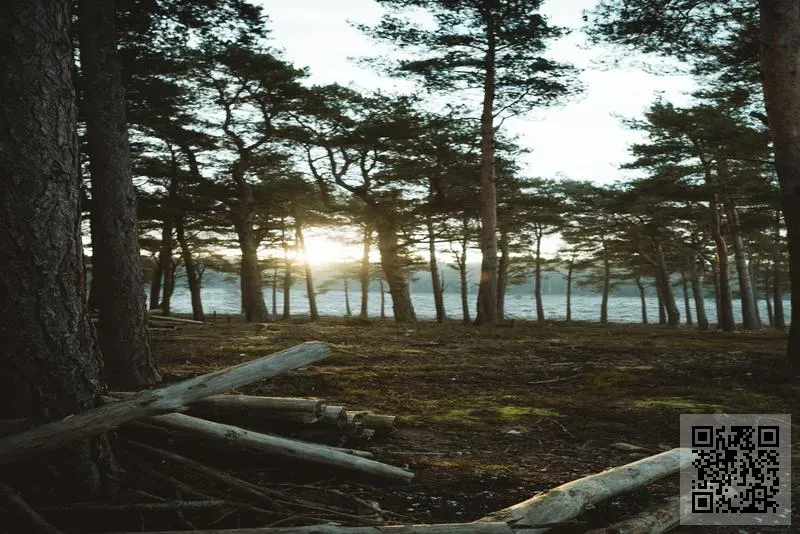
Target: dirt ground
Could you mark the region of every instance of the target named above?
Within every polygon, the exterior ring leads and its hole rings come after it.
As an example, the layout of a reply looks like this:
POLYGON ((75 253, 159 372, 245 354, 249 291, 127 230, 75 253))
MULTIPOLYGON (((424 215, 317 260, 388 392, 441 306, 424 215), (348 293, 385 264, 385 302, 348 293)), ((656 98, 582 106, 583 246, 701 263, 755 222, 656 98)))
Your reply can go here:
MULTIPOLYGON (((286 322, 253 325, 220 316, 215 324, 152 332, 154 349, 167 382, 179 380, 274 352, 305 341, 317 340, 329 343, 334 353, 320 364, 240 389, 242 393, 317 397, 331 403, 398 416, 398 430, 389 437, 351 445, 371 450, 379 460, 413 469, 417 478, 410 485, 377 487, 370 482, 353 482, 329 473, 319 473, 337 487, 358 492, 406 521, 430 523, 471 521, 557 485, 678 446, 680 413, 800 413, 800 384, 782 358, 786 334, 770 330, 752 333, 703 332, 655 326, 515 322, 514 327, 489 329, 452 323, 401 325, 384 322, 361 323, 330 319, 318 323, 286 322), (652 452, 632 453, 610 447, 618 441, 647 448, 652 452)), ((560 532, 579 532, 606 525, 677 491, 677 477, 603 504, 560 532)), ((800 524, 797 468, 794 477, 794 524, 800 524)), ((786 528, 751 530, 742 527, 729 532, 787 532, 786 528)), ((259 477, 277 467, 265 463, 259 477)), ((799 465, 795 438, 794 464, 799 465)), ((684 528, 678 532, 698 532, 702 530, 684 528)))

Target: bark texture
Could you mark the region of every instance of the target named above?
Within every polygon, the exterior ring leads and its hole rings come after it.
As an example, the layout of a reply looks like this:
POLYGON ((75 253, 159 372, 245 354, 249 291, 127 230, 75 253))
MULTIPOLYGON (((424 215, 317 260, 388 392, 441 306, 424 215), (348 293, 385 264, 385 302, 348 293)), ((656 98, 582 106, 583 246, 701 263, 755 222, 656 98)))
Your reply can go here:
POLYGON ((729 203, 727 209, 730 231, 732 237, 737 274, 739 285, 744 330, 752 330, 760 328, 760 323, 756 306, 757 302, 748 260, 748 256, 740 229, 739 217, 737 208, 729 203))
POLYGON ((200 276, 197 269, 192 252, 185 233, 184 221, 181 217, 176 222, 176 236, 180 246, 190 292, 193 320, 200 321, 205 321, 204 311, 202 303, 201 286, 200 276))
MULTIPOLYGON (((537 322, 541 323, 545 320, 545 316, 543 308, 543 304, 541 286, 541 243, 542 235, 537 233, 536 238, 535 261, 535 270, 534 287, 536 310, 536 314, 537 322)), ((604 295, 604 302, 607 307, 607 295, 604 295)))
POLYGON ((635 282, 639 291, 641 310, 642 324, 648 324, 648 319, 646 301, 645 288, 641 280, 641 277, 637 276, 635 282))
POLYGON ((709 325, 705 308, 704 294, 695 258, 689 262, 689 278, 690 280, 697 318, 698 330, 709 330, 709 325))
POLYGON ((434 298, 436 317, 437 323, 443 323, 445 319, 445 311, 444 304, 442 283, 439 271, 435 242, 435 230, 432 222, 429 218, 426 222, 426 228, 428 233, 429 251, 429 266, 432 283, 432 289, 434 298))
POLYGON ((158 383, 161 379, 150 351, 150 342, 147 327, 147 314, 139 252, 136 213, 136 198, 132 180, 130 154, 125 113, 125 93, 122 81, 121 65, 116 45, 115 4, 114 0, 80 0, 79 7, 80 26, 79 31, 81 66, 84 85, 84 100, 93 202, 97 234, 92 236, 93 255, 97 255, 96 271, 100 276, 101 290, 97 297, 99 316, 99 344, 105 359, 107 379, 113 386, 128 389, 138 389, 158 383))
POLYGON ((395 321, 400 323, 416 321, 416 316, 410 296, 409 287, 405 269, 400 257, 396 229, 392 221, 384 215, 378 219, 376 226, 381 262, 385 278, 389 287, 389 291, 392 298, 393 309, 395 321))
POLYGON ((362 254, 360 275, 361 291, 360 318, 364 320, 368 319, 368 299, 370 279, 370 253, 372 241, 372 229, 370 225, 365 225, 362 246, 362 254))
MULTIPOLYGON (((102 389, 102 363, 85 302, 85 283, 80 232, 80 184, 70 36, 70 2, 63 0, 10 0, 0 10, 0 230, 0 378, 0 418, 27 418, 41 423, 93 408, 102 389)), ((50 454, 4 469, 4 479, 30 495, 32 491, 52 500, 66 500, 98 492, 113 464, 105 439, 84 440, 50 454)))

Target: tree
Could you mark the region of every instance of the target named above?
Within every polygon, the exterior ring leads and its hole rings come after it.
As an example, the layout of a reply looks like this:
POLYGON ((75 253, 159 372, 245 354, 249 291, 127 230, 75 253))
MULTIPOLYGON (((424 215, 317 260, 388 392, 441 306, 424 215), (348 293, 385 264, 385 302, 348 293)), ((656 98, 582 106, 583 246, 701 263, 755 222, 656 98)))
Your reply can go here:
POLYGON ((150 351, 150 347, 136 224, 136 200, 131 173, 131 164, 125 113, 125 92, 122 81, 121 66, 116 46, 115 1, 95 0, 79 0, 81 73, 85 88, 83 104, 87 122, 88 148, 92 181, 92 232, 93 275, 98 279, 96 301, 99 311, 99 344, 105 358, 107 378, 113 387, 135 390, 158 383, 161 379, 150 351))
POLYGON ((467 0, 456 2, 449 0, 377 0, 391 10, 375 28, 362 28, 375 38, 392 42, 411 53, 413 59, 401 59, 394 72, 402 76, 419 77, 429 89, 449 93, 455 90, 477 91, 481 92, 481 248, 483 256, 478 301, 477 324, 495 324, 497 320, 497 256, 498 252, 495 176, 495 136, 499 120, 526 112, 536 106, 546 105, 571 92, 569 77, 574 71, 566 66, 542 57, 548 41, 562 35, 563 31, 549 25, 539 12, 541 0, 467 0), (409 11, 416 8, 425 9, 436 22, 433 29, 414 24, 408 16, 409 11))
MULTIPOLYGON (((80 182, 72 67, 72 51, 69 38, 70 2, 49 0, 13 0, 0 9, 0 25, 4 30, 0 39, 0 109, 0 233, 0 325, 0 418, 27 418, 37 423, 53 421, 94 407, 103 389, 102 362, 86 306, 80 229, 80 182)), ((100 437, 82 441, 4 471, 5 480, 29 491, 62 500, 103 493, 101 486, 108 483, 114 461, 105 438, 100 437)))

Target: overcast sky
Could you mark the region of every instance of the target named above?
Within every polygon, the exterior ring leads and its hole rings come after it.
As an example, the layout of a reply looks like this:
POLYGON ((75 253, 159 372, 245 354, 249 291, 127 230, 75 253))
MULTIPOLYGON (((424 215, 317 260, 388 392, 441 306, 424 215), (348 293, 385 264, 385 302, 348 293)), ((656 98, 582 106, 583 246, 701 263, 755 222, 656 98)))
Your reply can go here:
MULTIPOLYGON (((660 91, 674 103, 686 102, 688 93, 694 88, 694 81, 687 76, 650 74, 639 68, 610 68, 601 66, 600 62, 620 53, 611 48, 588 48, 585 36, 580 31, 582 11, 593 6, 597 0, 551 0, 544 3, 543 12, 553 24, 574 29, 572 34, 552 44, 549 56, 584 69, 580 77, 586 91, 582 96, 555 108, 535 111, 524 118, 506 122, 504 126, 511 133, 521 136, 522 144, 534 150, 524 161, 523 169, 528 176, 573 178, 610 182, 624 177, 617 167, 627 160, 627 145, 640 139, 639 134, 625 129, 620 123, 619 117, 639 117, 660 91)), ((273 46, 285 50, 285 57, 297 65, 310 68, 312 83, 339 83, 363 89, 405 89, 409 85, 378 75, 355 64, 348 58, 379 55, 387 49, 377 46, 352 26, 351 22, 371 24, 379 20, 383 9, 373 0, 253 0, 262 4, 271 20, 273 46)))

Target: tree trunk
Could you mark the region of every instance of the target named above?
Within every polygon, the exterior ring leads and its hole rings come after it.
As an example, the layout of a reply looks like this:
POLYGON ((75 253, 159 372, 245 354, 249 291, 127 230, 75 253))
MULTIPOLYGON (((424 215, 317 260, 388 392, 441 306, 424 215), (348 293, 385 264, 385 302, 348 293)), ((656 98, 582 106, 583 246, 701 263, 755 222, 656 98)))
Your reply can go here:
MULTIPOLYGON (((92 408, 104 388, 101 378, 102 362, 87 311, 80 230, 80 190, 72 53, 69 28, 72 2, 51 0, 11 0, 0 9, 0 27, 6 37, 0 51, 0 117, 0 221, 0 313, 0 418, 27 418, 41 424, 92 408)), ((113 457, 104 438, 84 440, 3 470, 3 480, 30 496, 53 501, 69 501, 107 494, 101 487, 112 470, 113 457)))
POLYGON ((791 322, 786 356, 793 365, 800 365, 800 279, 800 133, 797 127, 800 122, 800 81, 796 75, 800 66, 800 4, 789 0, 759 0, 760 14, 761 70, 767 114, 775 152, 775 165, 781 189, 781 204, 787 231, 792 302, 791 322))
POLYGON ((718 325, 720 329, 727 332, 731 332, 735 329, 735 325, 729 279, 730 275, 730 270, 727 249, 727 245, 722 234, 721 221, 721 215, 717 203, 716 198, 712 199, 710 208, 712 216, 711 227, 711 233, 715 244, 716 252, 716 282, 718 289, 718 297, 719 301, 718 310, 718 325))
POLYGON ((368 303, 371 265, 370 262, 370 253, 372 242, 372 228, 367 224, 365 224, 364 231, 363 242, 360 277, 361 289, 361 296, 360 319, 367 320, 369 315, 368 308, 368 303))
POLYGON ((574 270, 574 262, 570 262, 568 269, 567 279, 566 296, 566 321, 570 322, 572 318, 571 301, 571 297, 572 285, 574 270))
POLYGON ((304 258, 304 268, 308 301, 309 303, 310 317, 311 321, 315 321, 319 320, 319 314, 316 299, 316 294, 311 266, 309 261, 302 228, 302 221, 295 215, 295 231, 296 237, 299 247, 303 254, 304 258))
POLYGON ((538 231, 536 235, 535 264, 535 272, 534 287, 536 306, 536 314, 537 322, 541 323, 544 322, 545 318, 543 307, 541 287, 541 241, 542 235, 538 231))
POLYGON ((147 314, 139 252, 136 213, 136 197, 133 185, 125 112, 125 92, 122 81, 121 64, 117 50, 115 1, 110 0, 84 0, 79 3, 80 26, 79 31, 81 67, 84 86, 84 108, 87 125, 87 136, 92 188, 93 206, 97 216, 96 235, 92 237, 94 255, 98 256, 101 287, 98 295, 99 325, 99 343, 106 366, 107 381, 115 387, 138 389, 158 383, 161 379, 150 351, 150 341, 147 326, 147 314))
POLYGON ((202 302, 200 277, 198 276, 197 267, 194 262, 193 255, 185 234, 184 222, 182 217, 178 217, 176 221, 176 229, 177 239, 181 248, 183 261, 185 269, 190 292, 192 309, 192 319, 198 321, 205 321, 204 312, 202 302))
POLYGON ((385 215, 375 220, 379 221, 376 225, 383 272, 391 293, 395 321, 401 323, 417 321, 410 295, 408 281, 406 277, 406 272, 399 255, 396 230, 392 221, 388 220, 385 215))
POLYGON ((429 263, 436 314, 436 319, 438 323, 443 323, 445 319, 445 312, 442 287, 436 253, 435 240, 435 231, 432 220, 429 217, 426 222, 426 227, 428 235, 429 249, 429 263))
POLYGON ((344 288, 345 304, 346 308, 345 313, 345 317, 351 317, 352 313, 351 308, 349 296, 349 280, 346 275, 343 280, 344 288))
POLYGON ((608 302, 610 290, 610 265, 609 254, 607 248, 607 244, 603 241, 603 289, 601 301, 601 307, 600 322, 604 324, 608 322, 608 302))
POLYGON ((669 271, 667 269, 662 246, 659 242, 656 246, 656 260, 657 282, 661 287, 662 300, 666 312, 668 325, 676 327, 680 325, 680 313, 676 304, 670 281, 669 271))
POLYGON ((497 316, 500 321, 505 318, 505 298, 508 284, 509 254, 508 237, 505 231, 500 232, 499 246, 500 254, 498 266, 497 289, 497 316))
MULTIPOLYGON (((159 255, 154 258, 155 268, 150 288, 149 303, 149 309, 158 309, 161 295, 161 288, 163 276, 163 270, 159 255)), ((96 302, 96 296, 92 298, 92 294, 98 291, 95 287, 95 289, 90 289, 90 299, 89 308, 92 309, 94 308, 92 300, 96 302)))
POLYGON ((291 306, 290 302, 292 281, 292 263, 289 257, 289 249, 288 242, 286 238, 286 227, 285 218, 282 217, 281 228, 282 243, 284 259, 283 294, 283 303, 282 318, 288 321, 291 317, 291 306))
POLYGON ((709 329, 709 325, 705 309, 704 295, 699 274, 697 269, 696 258, 693 258, 689 263, 688 267, 689 271, 689 278, 692 290, 695 306, 697 318, 698 329, 704 331, 709 329))
POLYGON ((641 281, 641 276, 636 276, 635 281, 639 291, 641 307, 642 324, 648 324, 647 308, 646 303, 645 288, 641 281))
POLYGON ((380 317, 382 320, 386 319, 385 308, 385 291, 383 281, 383 279, 379 278, 380 298, 380 317))
POLYGON ((659 325, 667 325, 667 315, 665 309, 666 309, 665 305, 661 286, 660 282, 656 281, 655 285, 657 293, 658 304, 659 316, 659 325))
POLYGON ((279 272, 277 264, 273 267, 273 271, 271 281, 271 290, 272 312, 273 316, 277 317, 277 296, 278 274, 279 272))
POLYGON ((729 200, 726 205, 730 232, 732 237, 740 294, 743 322, 743 328, 746 330, 752 330, 760 328, 756 308, 756 302, 750 269, 748 263, 748 258, 743 239, 741 235, 738 211, 729 200))
POLYGON ((170 254, 165 256, 167 260, 163 267, 165 268, 163 277, 164 279, 162 300, 160 306, 162 315, 169 316, 171 308, 171 298, 174 292, 175 284, 175 278, 177 267, 177 263, 172 259, 171 248, 170 250, 170 254))
POLYGON ((242 257, 241 258, 240 276, 242 307, 246 322, 265 322, 269 320, 269 315, 264 301, 261 280, 261 270, 257 254, 259 243, 250 224, 238 224, 237 230, 242 257))
POLYGON ((682 271, 681 274, 681 284, 684 302, 685 316, 686 316, 685 321, 687 326, 693 325, 692 313, 691 311, 688 282, 686 275, 686 273, 682 271))
POLYGON ((767 311, 769 326, 774 327, 775 325, 775 320, 772 302, 770 298, 770 273, 769 269, 765 266, 763 273, 764 297, 765 306, 767 311))
POLYGON ((773 271, 772 294, 774 306, 774 324, 777 329, 784 330, 786 326, 783 304, 782 277, 782 252, 780 232, 780 213, 776 212, 776 217, 774 229, 773 248, 773 271))
POLYGON ((495 64, 496 44, 495 23, 490 12, 486 25, 487 51, 484 60, 484 86, 481 121, 481 245, 482 257, 478 299, 478 309, 476 321, 479 325, 495 325, 498 319, 497 310, 497 222, 494 153, 494 136, 495 64))
POLYGON ((753 288, 753 292, 754 308, 757 321, 760 329, 762 325, 761 313, 758 305, 759 297, 758 278, 757 280, 758 272, 760 267, 759 263, 751 260, 749 266, 749 270, 751 277, 751 287, 753 288))

